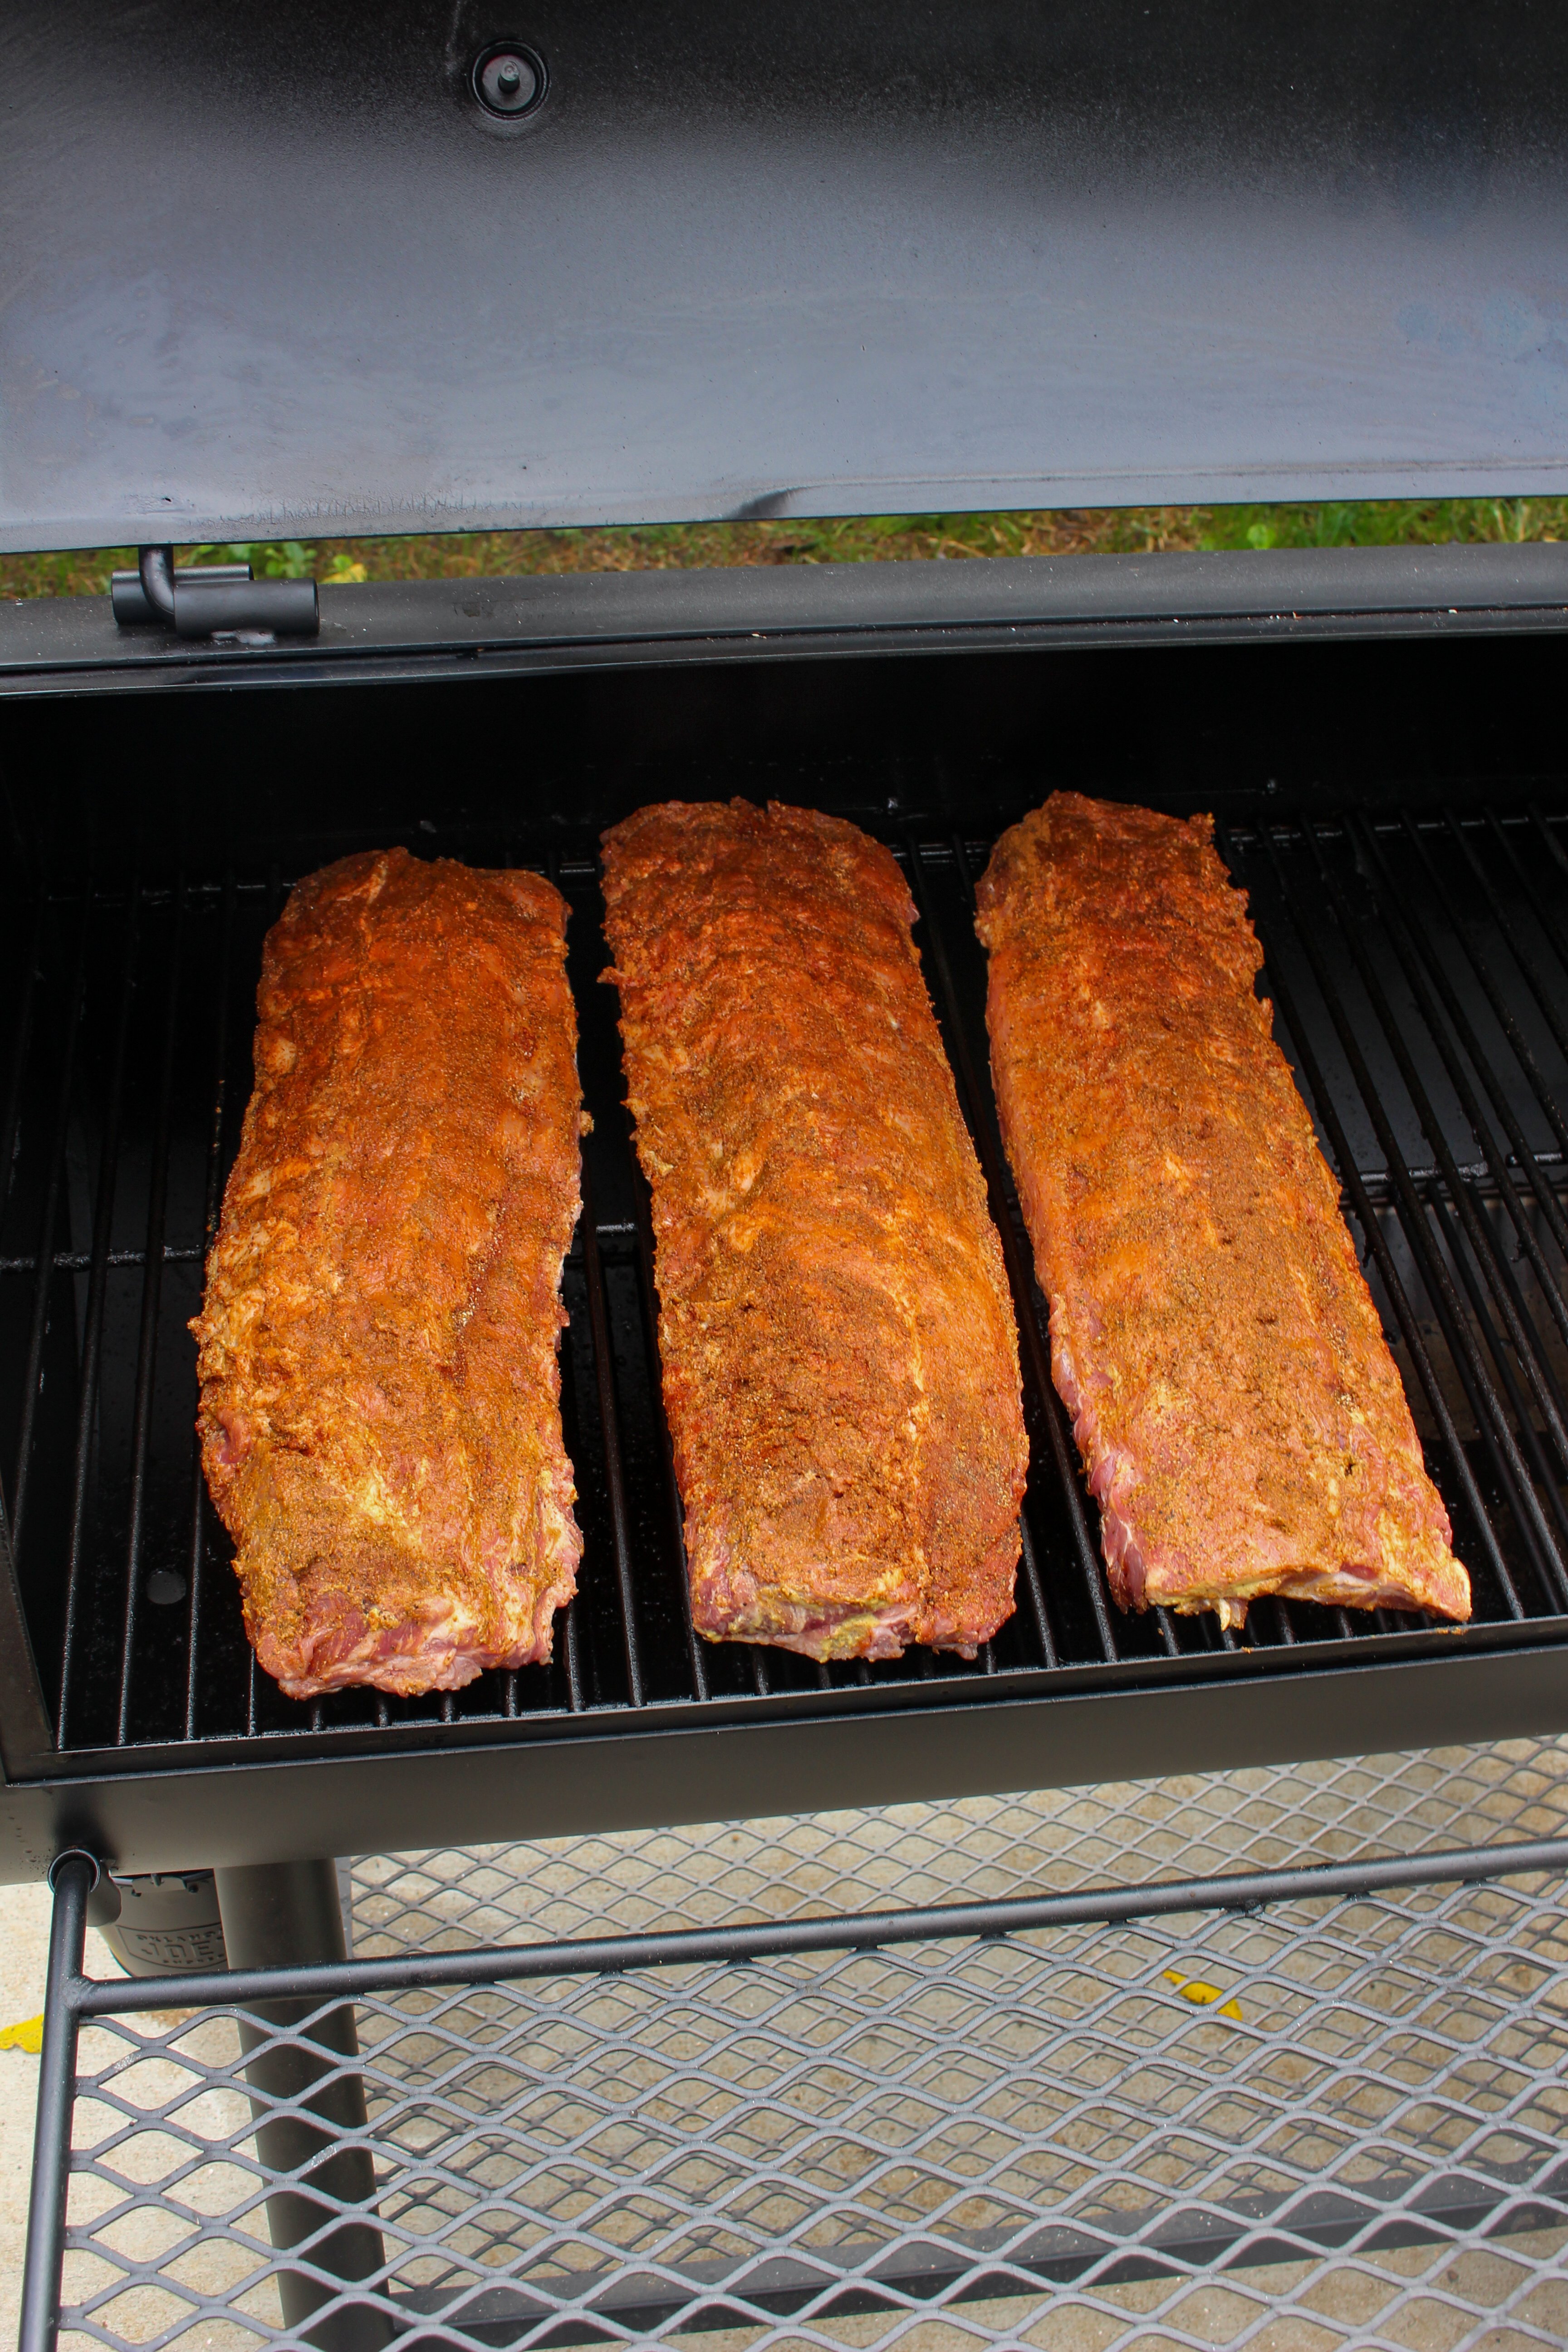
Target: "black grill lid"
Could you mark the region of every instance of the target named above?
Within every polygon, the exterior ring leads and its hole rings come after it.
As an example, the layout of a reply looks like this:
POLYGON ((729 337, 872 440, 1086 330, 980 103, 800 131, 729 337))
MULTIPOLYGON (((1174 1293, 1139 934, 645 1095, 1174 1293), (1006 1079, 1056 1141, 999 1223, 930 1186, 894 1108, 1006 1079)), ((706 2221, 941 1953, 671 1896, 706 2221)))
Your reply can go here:
POLYGON ((1089 502, 1564 491, 1568 474, 1568 15, 1536 0, 1345 0, 1303 12, 1257 0, 815 1, 761 8, 726 0, 347 0, 237 9, 226 0, 64 0, 47 11, 5 0, 0 7, 0 547, 1089 502), (486 84, 523 110, 487 112, 473 80, 498 47, 521 59, 520 78, 486 84))

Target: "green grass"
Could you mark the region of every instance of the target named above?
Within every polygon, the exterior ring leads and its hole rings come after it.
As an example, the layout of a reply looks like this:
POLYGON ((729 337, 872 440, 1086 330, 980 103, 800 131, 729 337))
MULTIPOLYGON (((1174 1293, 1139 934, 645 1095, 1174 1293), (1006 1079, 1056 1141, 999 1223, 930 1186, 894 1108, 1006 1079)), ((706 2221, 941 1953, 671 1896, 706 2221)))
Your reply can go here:
MULTIPOLYGON (((307 542, 293 541, 180 551, 182 561, 251 559, 258 573, 335 580, 404 579, 758 564, 1183 550, 1568 540, 1568 499, 1470 499, 1424 502, 1371 501, 1311 505, 1112 509, 468 534, 307 542)), ((106 593, 110 570, 132 562, 133 551, 121 548, 0 558, 0 595, 17 597, 106 593)))

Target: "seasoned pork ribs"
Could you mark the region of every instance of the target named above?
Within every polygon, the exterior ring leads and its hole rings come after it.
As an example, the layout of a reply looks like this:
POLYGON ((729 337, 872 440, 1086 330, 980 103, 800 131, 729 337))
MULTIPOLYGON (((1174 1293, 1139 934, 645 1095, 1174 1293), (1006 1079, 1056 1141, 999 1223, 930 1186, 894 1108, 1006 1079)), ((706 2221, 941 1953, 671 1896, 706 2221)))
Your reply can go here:
POLYGON ((398 1695, 458 1688, 489 1667, 548 1659, 553 1612, 572 1596, 581 1547, 559 1417, 560 1274, 578 1212, 580 1108, 574 1010, 563 974, 565 905, 551 884, 528 872, 484 872, 395 851, 352 856, 300 883, 266 941, 258 996, 255 1083, 198 1318, 202 1456, 214 1502, 235 1539, 247 1627, 261 1664, 296 1698, 362 1683, 398 1695))
POLYGON ((1427 1478, 1406 1401, 1308 1115, 1253 986, 1262 958, 1244 906, 1212 845, 1212 825, 1059 793, 1000 839, 981 886, 978 929, 990 953, 988 1018, 997 1102, 1049 1312, 1053 1366, 1101 1513, 1103 1548, 1112 1590, 1123 1606, 1214 1611, 1234 1626, 1258 1594, 1468 1615, 1471 1597, 1443 1505, 1427 1478))
POLYGON ((664 1396, 685 1512, 693 1622, 703 1636, 782 1645, 818 1659, 896 1656, 911 1642, 973 1654, 1012 1612, 1026 1459, 1016 1335, 998 1244, 911 939, 913 907, 893 856, 850 824, 805 810, 737 803, 645 808, 605 836, 605 887, 638 1152, 652 1190, 664 1396))

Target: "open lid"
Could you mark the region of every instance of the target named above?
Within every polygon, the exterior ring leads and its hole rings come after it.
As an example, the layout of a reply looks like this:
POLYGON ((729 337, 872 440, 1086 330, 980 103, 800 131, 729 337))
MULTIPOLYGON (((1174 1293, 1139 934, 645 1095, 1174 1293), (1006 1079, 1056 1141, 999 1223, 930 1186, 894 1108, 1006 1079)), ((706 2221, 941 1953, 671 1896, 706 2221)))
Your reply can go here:
POLYGON ((0 0, 0 548, 1139 501, 1568 492, 1568 11, 1532 0, 1349 0, 1300 10, 1254 0, 812 0, 752 8, 731 0, 282 0, 244 10, 226 0, 0 0))

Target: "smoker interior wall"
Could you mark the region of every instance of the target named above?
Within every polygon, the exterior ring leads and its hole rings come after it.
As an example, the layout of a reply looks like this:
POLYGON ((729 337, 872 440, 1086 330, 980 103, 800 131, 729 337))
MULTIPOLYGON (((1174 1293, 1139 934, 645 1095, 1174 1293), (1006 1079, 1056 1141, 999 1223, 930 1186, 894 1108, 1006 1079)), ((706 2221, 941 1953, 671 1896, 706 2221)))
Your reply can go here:
POLYGON ((1560 641, 1552 635, 1368 640, 1300 641, 741 661, 487 679, 477 673, 423 684, 277 686, 13 701, 0 709, 0 764, 12 888, 138 863, 147 878, 186 861, 277 859, 293 874, 358 846, 417 835, 422 816, 508 829, 524 848, 578 840, 653 796, 792 797, 850 814, 912 812, 989 829, 1059 783, 1228 817, 1420 797, 1515 793, 1562 772, 1560 641))

